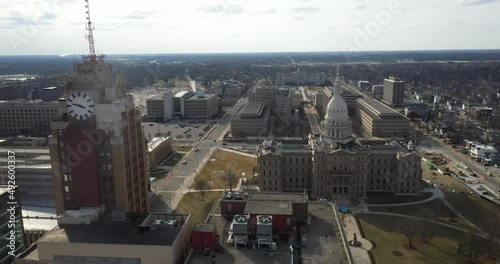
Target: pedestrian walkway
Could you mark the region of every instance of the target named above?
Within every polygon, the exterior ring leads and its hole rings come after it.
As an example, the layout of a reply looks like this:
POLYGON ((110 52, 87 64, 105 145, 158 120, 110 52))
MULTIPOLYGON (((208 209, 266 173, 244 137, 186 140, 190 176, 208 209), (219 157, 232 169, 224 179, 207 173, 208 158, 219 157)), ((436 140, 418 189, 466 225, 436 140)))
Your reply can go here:
POLYGON ((358 225, 355 219, 354 215, 348 214, 344 214, 346 215, 341 216, 342 222, 342 227, 344 230, 346 235, 347 241, 352 241, 356 234, 357 241, 361 242, 361 247, 356 247, 349 245, 354 261, 354 263, 358 264, 369 264, 371 263, 368 251, 373 248, 373 244, 368 240, 362 236, 358 225))

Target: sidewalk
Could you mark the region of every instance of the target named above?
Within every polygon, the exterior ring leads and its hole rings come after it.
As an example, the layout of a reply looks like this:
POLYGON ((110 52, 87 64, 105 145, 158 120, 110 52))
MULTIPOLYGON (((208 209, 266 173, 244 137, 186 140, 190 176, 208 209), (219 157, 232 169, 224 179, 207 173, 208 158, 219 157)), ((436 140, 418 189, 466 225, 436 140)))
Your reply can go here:
POLYGON ((363 237, 362 237, 361 233, 354 216, 350 214, 346 214, 340 217, 343 221, 342 225, 346 235, 347 241, 352 241, 355 233, 357 237, 357 241, 361 242, 363 244, 359 247, 354 247, 349 245, 351 252, 353 256, 353 262, 357 264, 359 263, 364 264, 371 264, 370 258, 368 252, 370 250, 374 247, 371 242, 363 237))

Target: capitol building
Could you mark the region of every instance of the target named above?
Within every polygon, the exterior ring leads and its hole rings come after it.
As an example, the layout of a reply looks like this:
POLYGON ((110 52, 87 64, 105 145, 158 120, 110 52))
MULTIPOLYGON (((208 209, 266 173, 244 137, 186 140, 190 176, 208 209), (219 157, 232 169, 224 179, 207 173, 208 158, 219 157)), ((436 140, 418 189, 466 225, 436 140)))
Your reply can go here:
POLYGON ((412 142, 381 141, 380 139, 358 138, 353 135, 352 122, 348 114, 348 109, 345 101, 341 94, 341 82, 338 75, 334 84, 334 94, 328 104, 324 120, 321 124, 321 135, 311 135, 302 144, 295 142, 281 142, 273 140, 266 140, 260 144, 257 152, 260 190, 267 192, 301 192, 308 191, 313 198, 341 199, 350 200, 367 197, 367 192, 390 192, 403 195, 420 195, 425 185, 422 180, 421 157, 415 150, 412 142))

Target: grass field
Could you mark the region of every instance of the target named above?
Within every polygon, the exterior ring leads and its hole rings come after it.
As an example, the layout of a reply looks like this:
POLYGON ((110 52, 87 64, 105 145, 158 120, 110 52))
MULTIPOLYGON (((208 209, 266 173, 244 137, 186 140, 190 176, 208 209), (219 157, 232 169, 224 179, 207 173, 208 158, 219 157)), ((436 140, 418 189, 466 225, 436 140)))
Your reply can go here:
POLYGON ((187 151, 191 150, 192 146, 190 145, 173 145, 173 149, 177 151, 184 152, 189 152, 187 151))
POLYGON ((176 209, 176 213, 187 213, 191 214, 191 219, 193 225, 197 223, 204 223, 205 219, 212 208, 214 204, 221 196, 223 192, 206 192, 205 195, 204 200, 201 200, 201 193, 188 193, 184 195, 182 199, 178 204, 176 209))
POLYGON ((484 225, 484 219, 491 218, 500 213, 500 206, 478 196, 473 197, 469 192, 470 190, 460 182, 449 176, 439 174, 439 173, 425 169, 423 171, 423 178, 429 180, 439 186, 444 192, 446 199, 467 219, 476 225, 480 227, 484 225))
MULTIPOLYGON (((443 226, 435 224, 431 224, 431 231, 428 232, 428 243, 422 243, 421 239, 417 238, 414 244, 415 249, 408 249, 408 242, 404 235, 397 231, 397 226, 402 217, 380 215, 358 214, 358 218, 364 232, 366 238, 374 242, 376 246, 371 251, 376 264, 394 263, 423 264, 431 263, 442 264, 454 264, 467 263, 467 260, 456 254, 457 243, 465 234, 462 232, 443 226), (400 257, 393 255, 393 251, 398 251, 402 253, 400 257)), ((479 259, 474 262, 478 264, 495 263, 494 261, 482 255, 479 259)), ((500 248, 498 246, 494 252, 500 252, 500 248)), ((486 242, 483 243, 486 251, 486 242)))
MULTIPOLYGON (((257 159, 255 158, 241 155, 230 152, 218 150, 211 158, 211 159, 205 166, 197 177, 197 179, 203 179, 212 182, 210 189, 221 189, 228 188, 227 184, 224 182, 223 178, 224 174, 228 171, 233 171, 238 179, 244 177, 252 177, 252 173, 253 169, 257 164, 257 159), (242 176, 242 173, 245 173, 245 176, 242 176)), ((232 187, 235 188, 238 182, 236 181, 232 187)), ((194 184, 190 188, 194 188, 194 184)))
POLYGON ((368 199, 364 199, 367 204, 384 204, 399 203, 403 203, 414 202, 424 200, 431 197, 432 193, 425 192, 421 196, 399 195, 395 195, 394 193, 388 192, 368 192, 367 197, 368 195, 368 199))
POLYGON ((446 223, 455 225, 462 228, 468 228, 469 225, 462 219, 460 219, 457 215, 452 223, 451 218, 451 212, 449 208, 443 203, 441 199, 435 199, 425 203, 413 205, 403 206, 381 207, 369 206, 369 211, 378 212, 385 212, 416 216, 420 216, 421 212, 425 209, 430 209, 432 212, 429 219, 442 221, 446 223))

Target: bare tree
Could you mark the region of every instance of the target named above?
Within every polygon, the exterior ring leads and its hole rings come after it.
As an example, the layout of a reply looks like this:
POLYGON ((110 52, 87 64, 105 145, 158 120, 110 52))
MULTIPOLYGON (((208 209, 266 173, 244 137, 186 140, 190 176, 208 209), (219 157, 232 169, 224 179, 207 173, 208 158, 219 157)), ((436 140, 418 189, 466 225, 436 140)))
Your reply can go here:
POLYGON ((417 216, 421 218, 419 222, 418 226, 422 240, 423 242, 427 242, 427 236, 428 234, 431 230, 431 224, 428 222, 434 217, 434 213, 431 209, 427 208, 423 208, 425 209, 422 209, 417 212, 417 216))
POLYGON ((482 229, 481 233, 483 236, 488 242, 488 256, 492 256, 493 251, 493 247, 495 243, 495 239, 499 239, 500 237, 500 214, 499 214, 495 217, 490 217, 486 218, 483 220, 483 224, 481 225, 482 229))
POLYGON ((479 237, 476 235, 472 229, 470 229, 464 236, 462 240, 458 242, 457 251, 458 254, 465 257, 469 257, 468 258, 469 263, 472 263, 473 258, 475 259, 481 254, 480 250, 481 244, 479 237))
POLYGON ((443 203, 449 208, 450 218, 450 219, 452 222, 456 222, 455 217, 457 217, 459 213, 459 211, 456 206, 460 202, 458 199, 457 195, 450 193, 448 196, 447 194, 444 201, 443 199, 443 203))
POLYGON ((413 248, 413 243, 418 233, 418 229, 414 227, 416 227, 418 223, 416 219, 408 217, 404 217, 399 223, 398 225, 398 229, 407 239, 410 248, 413 248))
POLYGON ((232 192, 232 188, 233 184, 237 183, 238 179, 235 174, 234 171, 230 170, 226 172, 226 173, 223 177, 224 182, 227 184, 230 190, 230 192, 232 192))
POLYGON ((192 135, 188 133, 187 135, 186 133, 186 137, 188 140, 189 143, 190 139, 191 137, 192 139, 192 135))
POLYGON ((208 183, 205 179, 199 179, 195 181, 195 190, 199 191, 201 195, 201 199, 204 200, 204 197, 206 192, 209 188, 208 183))

